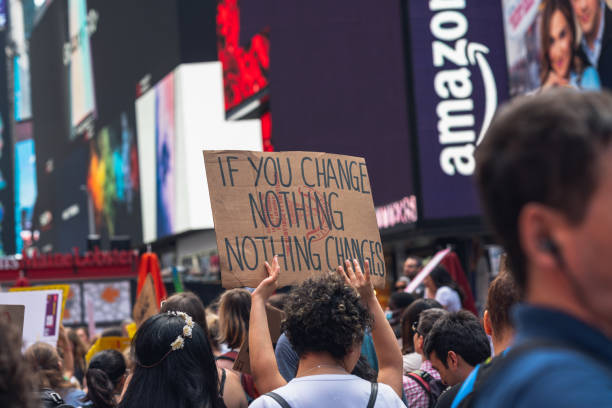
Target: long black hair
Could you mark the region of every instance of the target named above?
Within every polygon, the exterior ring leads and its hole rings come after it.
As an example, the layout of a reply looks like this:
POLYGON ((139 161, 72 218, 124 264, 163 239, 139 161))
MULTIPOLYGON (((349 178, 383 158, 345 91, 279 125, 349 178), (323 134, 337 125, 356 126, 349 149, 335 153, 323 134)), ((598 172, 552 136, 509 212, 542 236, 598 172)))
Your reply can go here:
POLYGON ((95 408, 113 408, 117 406, 114 398, 117 387, 121 382, 126 372, 126 365, 125 360, 122 354, 115 350, 104 350, 94 355, 91 360, 85 376, 87 382, 88 390, 86 400, 92 402, 95 408))
POLYGON ((138 330, 132 342, 132 351, 135 362, 134 374, 119 407, 124 408, 219 408, 224 406, 219 395, 219 380, 213 354, 205 332, 198 324, 193 325, 191 338, 185 338, 183 348, 171 351, 171 345, 183 331, 185 320, 178 316, 167 314, 158 314, 146 320, 138 330))

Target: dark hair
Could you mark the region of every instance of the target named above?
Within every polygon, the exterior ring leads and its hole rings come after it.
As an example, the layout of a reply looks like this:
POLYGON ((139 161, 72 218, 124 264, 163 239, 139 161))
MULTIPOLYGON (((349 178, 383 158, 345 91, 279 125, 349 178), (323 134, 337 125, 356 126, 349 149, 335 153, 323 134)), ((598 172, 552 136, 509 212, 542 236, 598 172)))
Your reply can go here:
POLYGON ((116 350, 104 350, 95 354, 90 361, 86 374, 86 378, 88 390, 86 397, 86 401, 92 401, 94 408, 113 408, 117 405, 114 399, 115 392, 117 387, 123 379, 126 372, 126 363, 122 354, 116 350))
POLYGON ((0 319, 0 383, 2 387, 0 394, 0 406, 4 408, 32 408, 40 406, 40 401, 36 401, 36 393, 34 385, 32 381, 32 373, 29 369, 20 351, 21 347, 21 336, 15 327, 3 319, 0 319))
POLYGON ((180 317, 167 314, 158 314, 147 319, 138 330, 132 342, 132 348, 135 365, 133 377, 119 406, 123 408, 202 408, 222 408, 222 401, 219 396, 219 380, 214 358, 206 336, 202 328, 198 325, 193 326, 191 338, 186 338, 182 349, 171 351, 171 345, 182 332, 186 322, 180 317))
POLYGON ((341 360, 349 353, 352 347, 362 342, 365 331, 371 321, 369 313, 360 301, 356 291, 337 276, 333 275, 325 275, 320 277, 308 279, 291 291, 288 298, 285 309, 286 317, 282 324, 282 329, 286 334, 296 353, 301 357, 307 352, 329 352, 334 359, 341 360))
POLYGON ((414 333, 412 326, 414 323, 418 323, 420 313, 424 310, 435 308, 444 308, 441 304, 433 299, 418 299, 411 304, 403 313, 401 319, 402 345, 402 354, 408 354, 414 352, 414 345, 413 341, 414 333))
POLYGON ((540 79, 543 85, 551 70, 551 63, 549 59, 549 50, 551 45, 550 40, 550 26, 553 14, 558 10, 562 13, 568 24, 570 30, 572 55, 570 59, 570 65, 569 69, 572 70, 578 57, 574 58, 574 51, 576 35, 576 30, 574 17, 571 4, 568 0, 546 0, 541 16, 540 35, 541 44, 540 73, 540 79))
POLYGON ((389 307, 393 310, 400 309, 404 309, 410 305, 415 299, 415 297, 413 294, 404 292, 395 292, 391 294, 389 302, 389 307))
POLYGON ((160 313, 165 313, 169 311, 179 311, 184 312, 191 316, 195 322, 203 329, 207 337, 210 341, 210 337, 206 321, 206 310, 200 298, 195 294, 191 292, 183 292, 174 294, 164 301, 160 309, 160 313))
POLYGON ((60 358, 56 349, 52 346, 46 343, 38 342, 29 347, 25 352, 25 358, 34 374, 35 382, 39 389, 48 388, 58 393, 63 397, 71 386, 64 378, 60 368, 60 358))
POLYGON ((489 315, 494 336, 499 336, 504 334, 506 330, 513 328, 513 324, 510 315, 511 308, 521 300, 520 292, 512 276, 507 272, 501 272, 492 282, 488 290, 486 304, 486 309, 489 315))
MULTIPOLYGON (((67 332, 67 336, 72 345, 73 356, 75 368, 75 377, 77 370, 82 375, 85 371, 85 357, 87 353, 87 347, 80 338, 77 334, 75 329, 69 329, 67 332)), ((79 379, 82 380, 82 377, 79 379)))
POLYGON ((439 360, 447 367, 447 356, 449 351, 453 351, 460 356, 471 366, 475 366, 491 356, 491 350, 489 341, 478 319, 472 313, 462 310, 457 312, 446 314, 438 319, 425 339, 423 350, 429 359, 434 351, 439 360))
POLYGON ((425 310, 420 313, 417 327, 417 331, 421 336, 426 337, 430 332, 437 320, 448 313, 445 309, 439 308, 434 308, 425 310))
POLYGON ((539 203, 555 208, 566 216, 570 222, 577 224, 582 221, 588 204, 599 182, 597 173, 601 151, 610 144, 612 133, 612 96, 605 92, 580 92, 562 89, 553 89, 534 96, 516 98, 499 111, 488 130, 485 138, 476 151, 476 178, 485 215, 508 254, 511 272, 520 288, 525 290, 527 261, 520 243, 518 225, 519 214, 527 203, 539 203))
POLYGON ((462 303, 464 299, 464 295, 463 291, 453 279, 447 270, 443 265, 438 265, 430 272, 430 276, 436 287, 438 289, 444 286, 450 287, 452 289, 457 292, 462 303))
POLYGON ((218 341, 221 343, 226 343, 230 349, 239 349, 247 336, 249 322, 251 302, 251 295, 246 289, 232 289, 223 293, 220 300, 219 309, 219 337, 218 341))
POLYGON ((422 266, 422 262, 423 262, 421 257, 414 255, 408 255, 404 261, 404 264, 406 260, 411 259, 415 260, 417 264, 417 268, 418 266, 419 268, 422 266))
POLYGON ((378 375, 376 371, 372 368, 367 359, 363 354, 361 354, 351 374, 361 378, 369 382, 377 382, 377 377, 378 375))

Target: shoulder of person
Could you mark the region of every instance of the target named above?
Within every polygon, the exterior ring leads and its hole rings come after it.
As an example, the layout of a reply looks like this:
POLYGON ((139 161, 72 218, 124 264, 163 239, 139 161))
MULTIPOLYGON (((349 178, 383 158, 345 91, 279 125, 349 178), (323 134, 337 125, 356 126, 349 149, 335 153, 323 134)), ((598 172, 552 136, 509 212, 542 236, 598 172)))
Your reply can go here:
POLYGON ((612 371, 578 351, 567 349, 542 349, 528 351, 517 357, 503 370, 488 380, 477 399, 476 407, 487 407, 494 401, 498 407, 515 407, 548 406, 563 407, 586 406, 604 406, 612 401, 612 371))

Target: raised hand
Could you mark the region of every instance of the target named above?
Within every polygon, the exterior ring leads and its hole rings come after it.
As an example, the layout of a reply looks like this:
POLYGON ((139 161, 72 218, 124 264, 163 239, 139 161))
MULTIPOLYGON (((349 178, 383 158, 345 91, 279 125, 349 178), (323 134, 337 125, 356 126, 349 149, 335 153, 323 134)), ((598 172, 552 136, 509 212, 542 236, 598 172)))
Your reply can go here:
POLYGON ((339 266, 337 269, 338 273, 345 279, 346 283, 356 289, 363 301, 366 302, 376 297, 371 279, 369 261, 365 260, 364 265, 365 273, 362 273, 362 271, 358 261, 355 258, 352 262, 348 260, 345 261, 345 266, 339 266))
POLYGON ((278 257, 274 255, 273 261, 271 266, 266 260, 265 266, 268 277, 263 280, 257 287, 251 296, 257 296, 263 299, 263 300, 267 300, 270 296, 274 294, 278 286, 278 279, 280 272, 280 267, 278 261, 278 257))

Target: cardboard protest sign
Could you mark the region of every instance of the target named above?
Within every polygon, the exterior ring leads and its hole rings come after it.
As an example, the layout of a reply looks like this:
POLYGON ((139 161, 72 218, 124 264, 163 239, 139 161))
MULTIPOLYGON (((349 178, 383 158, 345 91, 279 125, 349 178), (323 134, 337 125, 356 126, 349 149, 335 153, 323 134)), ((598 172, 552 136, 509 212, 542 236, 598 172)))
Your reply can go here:
MULTIPOLYGON (((272 306, 266 305, 266 312, 269 330, 272 342, 275 343, 281 335, 281 323, 284 318, 284 312, 272 306)), ((248 334, 242 345, 232 368, 237 371, 247 374, 251 374, 250 365, 250 358, 248 336, 248 334)))
POLYGON ((204 157, 224 287, 255 287, 266 275, 264 262, 278 255, 281 268, 279 284, 284 286, 300 282, 314 274, 334 270, 347 259, 358 259, 363 267, 365 259, 370 262, 373 281, 376 287, 384 287, 386 274, 383 251, 378 230, 366 164, 363 158, 322 153, 296 152, 269 153, 237 151, 204 151, 204 157))
POLYGON ((58 284, 54 285, 31 286, 27 287, 14 287, 9 289, 9 292, 25 292, 45 290, 62 290, 62 305, 61 310, 60 323, 63 319, 64 311, 66 308, 66 302, 70 295, 70 285, 66 284, 58 284))
POLYGON ((153 280, 151 275, 148 274, 142 289, 135 303, 133 310, 133 319, 137 326, 139 327, 145 320, 159 312, 159 306, 157 303, 153 280))
POLYGON ((0 320, 4 319, 7 322, 15 326, 22 338, 23 336, 23 326, 24 322, 25 306, 21 305, 0 305, 0 320))
POLYGON ((61 317, 62 290, 39 290, 41 291, 11 292, 0 293, 0 304, 15 305, 25 305, 23 332, 24 349, 39 341, 43 341, 55 346, 57 342, 61 317))

